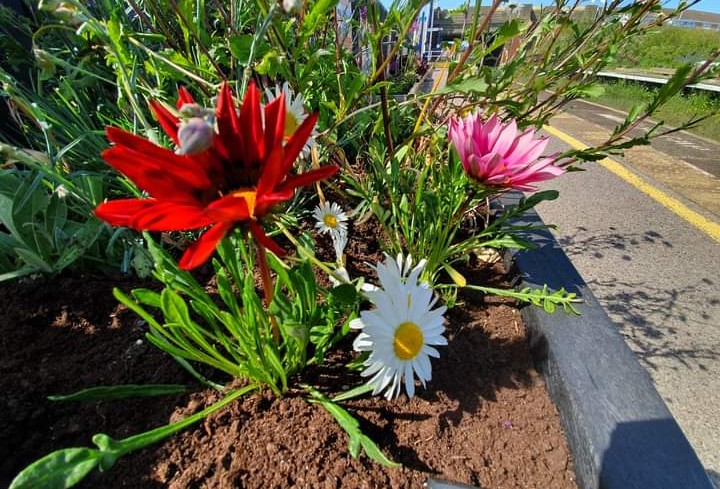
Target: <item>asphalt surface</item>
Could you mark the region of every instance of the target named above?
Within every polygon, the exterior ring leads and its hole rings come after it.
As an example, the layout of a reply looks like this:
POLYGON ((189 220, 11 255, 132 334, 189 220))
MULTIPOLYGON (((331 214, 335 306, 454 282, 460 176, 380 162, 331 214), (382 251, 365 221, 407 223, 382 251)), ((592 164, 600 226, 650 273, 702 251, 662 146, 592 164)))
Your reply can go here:
MULTIPOLYGON (((585 164, 587 171, 564 175, 541 186, 560 190, 558 201, 541 204, 537 209, 545 222, 558 225, 557 238, 646 369, 716 484, 720 483, 720 243, 598 164, 585 164)), ((650 147, 629 151, 622 157, 612 157, 645 181, 714 222, 720 221, 720 146, 684 133, 678 133, 663 141, 658 141, 650 147)), ((576 101, 566 113, 553 119, 550 124, 590 146, 601 141, 617 123, 621 115, 611 110, 576 101)), ((547 152, 567 150, 567 145, 554 139, 547 152)))
MULTIPOLYGON (((720 156, 718 143, 684 132, 676 133, 654 140, 652 144, 653 148, 666 154, 680 159, 716 177, 720 177, 720 156)), ((611 130, 624 120, 625 114, 619 111, 586 101, 577 100, 570 103, 566 108, 568 112, 585 120, 592 122, 600 127, 611 130)), ((651 123, 643 123, 639 129, 631 132, 632 137, 642 135, 644 129, 651 127, 651 123)))
MULTIPOLYGON (((720 242, 598 163, 584 165, 586 171, 567 174, 541 185, 541 189, 560 190, 560 199, 539 205, 537 210, 546 223, 558 225, 554 234, 647 371, 716 485, 720 489, 720 242)), ((612 158, 647 183, 713 223, 720 223, 720 145, 684 132, 680 132, 653 141, 652 145, 634 148, 612 158)), ((551 125, 589 146, 601 144, 625 115, 620 111, 576 100, 551 121, 551 125)), ((569 149, 566 144, 554 138, 546 150, 548 154, 569 149)), ((426 80, 426 91, 432 86, 429 81, 446 75, 436 68, 426 80)))

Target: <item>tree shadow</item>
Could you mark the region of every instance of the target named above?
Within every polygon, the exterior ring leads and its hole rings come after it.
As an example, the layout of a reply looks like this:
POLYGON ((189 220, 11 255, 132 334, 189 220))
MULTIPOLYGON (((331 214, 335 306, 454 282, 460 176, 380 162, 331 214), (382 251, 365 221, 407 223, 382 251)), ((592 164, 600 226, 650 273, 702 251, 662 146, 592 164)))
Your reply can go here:
POLYGON ((654 231, 647 231, 642 233, 622 234, 617 232, 617 228, 610 226, 607 234, 597 234, 587 235, 589 229, 579 225, 572 234, 566 234, 557 238, 558 242, 569 257, 581 255, 601 259, 605 258, 608 252, 621 253, 620 258, 625 261, 632 261, 632 256, 626 253, 631 247, 635 248, 644 245, 661 245, 666 248, 673 248, 672 243, 663 238, 660 234, 654 231))
MULTIPOLYGON (((617 278, 587 280, 587 284, 642 362, 648 368, 657 369, 659 359, 670 359, 676 364, 675 368, 694 368, 708 370, 708 362, 720 358, 720 343, 709 334, 704 338, 688 336, 691 331, 711 330, 717 327, 713 319, 720 316, 720 295, 717 291, 717 279, 711 270, 697 269, 697 281, 691 284, 681 284, 672 281, 667 285, 640 280, 633 280, 625 270, 613 270, 617 278)), ((579 256, 590 257, 590 266, 596 259, 600 267, 603 260, 612 258, 630 262, 638 249, 646 248, 648 253, 654 248, 673 248, 672 244, 659 233, 652 231, 630 234, 620 234, 615 227, 609 227, 607 231, 590 235, 586 227, 577 227, 574 232, 558 238, 558 242, 569 257, 579 256)))

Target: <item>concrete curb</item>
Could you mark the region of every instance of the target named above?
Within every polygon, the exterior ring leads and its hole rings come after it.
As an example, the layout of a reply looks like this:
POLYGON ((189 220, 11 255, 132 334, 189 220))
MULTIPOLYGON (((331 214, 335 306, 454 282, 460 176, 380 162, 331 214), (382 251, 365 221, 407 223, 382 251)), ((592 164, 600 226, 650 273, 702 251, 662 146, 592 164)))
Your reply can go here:
MULTIPOLYGON (((577 294, 585 301, 577 306, 582 315, 573 316, 558 312, 550 316, 538 307, 527 307, 522 310, 536 364, 545 379, 548 390, 559 412, 573 457, 578 484, 581 489, 714 489, 712 484, 690 444, 655 388, 650 378, 550 232, 543 230, 526 233, 538 249, 514 253, 512 257, 518 269, 521 286, 540 287, 546 284, 553 290, 564 288, 577 294)), ((532 210, 513 224, 540 226, 543 220, 532 210)), ((520 199, 521 194, 507 194, 501 199, 502 205, 513 205, 520 199)))

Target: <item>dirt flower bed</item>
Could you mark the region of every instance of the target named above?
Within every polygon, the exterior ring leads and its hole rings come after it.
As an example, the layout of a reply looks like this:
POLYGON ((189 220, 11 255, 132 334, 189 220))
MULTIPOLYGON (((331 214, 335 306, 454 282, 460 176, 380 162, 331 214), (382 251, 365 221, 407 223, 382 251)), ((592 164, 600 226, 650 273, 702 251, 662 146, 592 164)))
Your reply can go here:
MULTIPOLYGON (((361 422, 362 429, 403 468, 387 469, 365 458, 353 459, 348 453, 346 435, 325 410, 304 400, 296 390, 279 399, 266 392, 244 398, 167 441, 124 457, 107 473, 94 473, 77 487, 196 488, 347 487, 419 487, 429 476, 491 488, 575 488, 572 465, 558 416, 532 363, 520 314, 511 302, 503 299, 460 295, 462 305, 447 312, 448 345, 433 365, 433 381, 410 401, 404 395, 391 403, 378 396, 344 403, 361 422)), ((200 387, 172 359, 144 341, 145 324, 115 301, 110 291, 116 285, 125 290, 148 284, 91 277, 62 277, 2 286, 0 349, 0 484, 7 484, 23 466, 52 450, 72 446, 89 446, 92 435, 101 431, 119 439, 185 417, 220 399, 218 392, 200 387), (98 385, 176 383, 189 385, 189 394, 101 403, 63 403, 47 401, 46 396, 98 385)), ((308 370, 298 382, 321 383, 337 391, 350 387, 343 365, 348 358, 333 358, 323 369, 308 370)), ((500 267, 483 265, 468 273, 501 286, 504 279, 500 267)))

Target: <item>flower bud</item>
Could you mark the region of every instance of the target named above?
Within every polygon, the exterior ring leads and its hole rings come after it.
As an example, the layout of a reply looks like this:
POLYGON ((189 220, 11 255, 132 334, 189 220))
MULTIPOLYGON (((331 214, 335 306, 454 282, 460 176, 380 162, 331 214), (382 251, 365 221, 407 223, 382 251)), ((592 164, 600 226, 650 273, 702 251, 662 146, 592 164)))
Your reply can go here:
POLYGON ((195 103, 185 103, 180 107, 179 112, 181 117, 185 119, 196 118, 200 118, 206 116, 207 109, 206 109, 195 103))
POLYGON ((178 132, 179 147, 176 154, 186 155, 201 153, 213 146, 214 132, 213 126, 204 119, 197 117, 193 117, 185 122, 181 122, 178 132))
POLYGON ((78 25, 88 20, 87 16, 83 14, 77 6, 71 3, 57 0, 41 0, 38 6, 40 10, 51 12, 57 18, 73 25, 78 25))
POLYGON ((51 74, 55 72, 55 65, 53 60, 49 53, 43 49, 35 48, 33 51, 38 68, 43 71, 51 74))
POLYGON ((61 184, 62 185, 58 185, 54 191, 54 193, 58 198, 63 199, 67 197, 69 195, 69 191, 65 186, 61 184))
POLYGON ((301 11, 303 4, 303 0, 282 0, 282 7, 285 12, 289 14, 293 14, 301 11))

